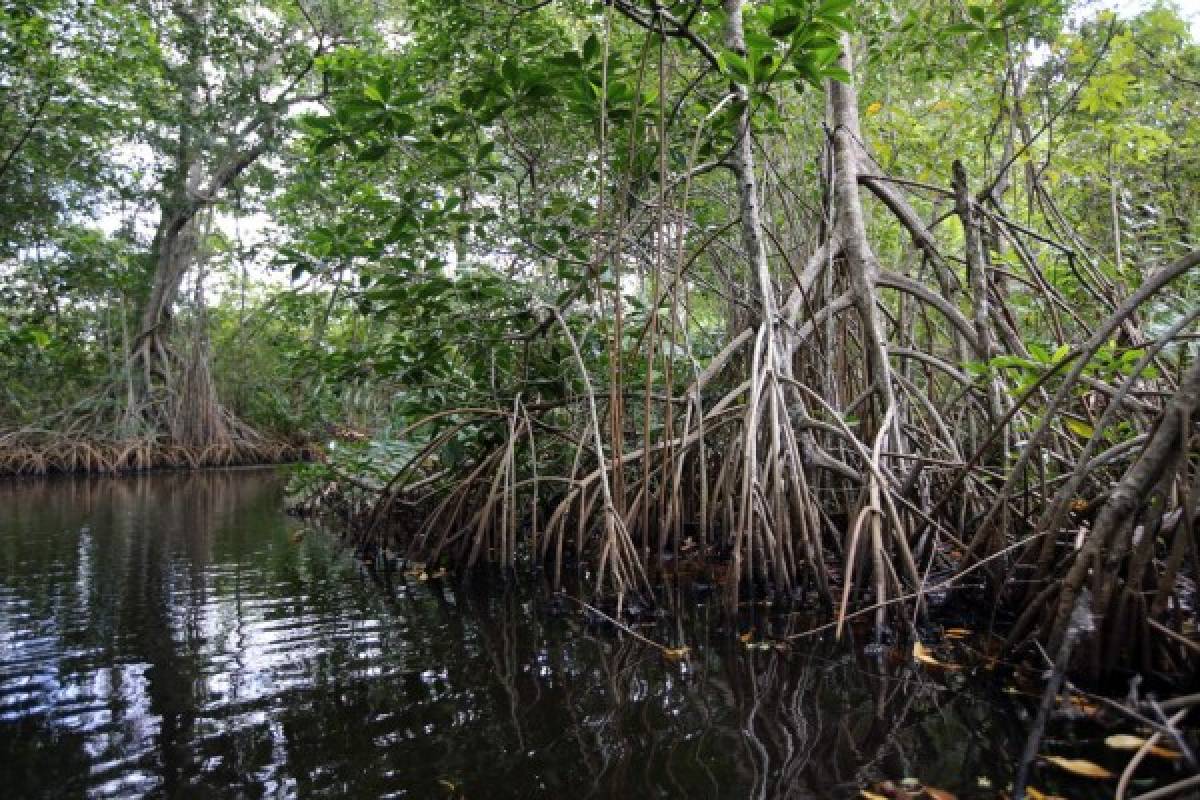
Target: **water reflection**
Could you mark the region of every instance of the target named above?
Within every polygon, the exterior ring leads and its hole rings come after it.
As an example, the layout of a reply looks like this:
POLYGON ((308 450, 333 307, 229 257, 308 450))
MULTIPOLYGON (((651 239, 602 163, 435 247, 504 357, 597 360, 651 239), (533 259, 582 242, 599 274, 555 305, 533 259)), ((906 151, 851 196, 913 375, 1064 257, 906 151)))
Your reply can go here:
POLYGON ((419 797, 850 797, 865 782, 911 776, 970 797, 980 776, 1003 786, 1021 728, 993 704, 860 650, 749 651, 706 616, 716 612, 680 598, 687 620, 651 634, 685 636, 695 657, 687 666, 668 663, 642 645, 587 627, 577 615, 552 613, 533 593, 377 579, 322 533, 294 539, 297 524, 280 514, 281 479, 270 471, 240 470, 133 478, 0 484, 0 785, 5 795, 22 797, 249 796, 419 797))

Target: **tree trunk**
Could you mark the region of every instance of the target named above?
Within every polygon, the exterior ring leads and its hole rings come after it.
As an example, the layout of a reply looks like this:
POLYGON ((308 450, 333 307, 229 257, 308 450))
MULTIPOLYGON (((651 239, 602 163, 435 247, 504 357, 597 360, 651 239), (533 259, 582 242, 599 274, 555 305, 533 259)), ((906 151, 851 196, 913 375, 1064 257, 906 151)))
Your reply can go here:
MULTIPOLYGON (((877 307, 877 291, 878 263, 868 241, 858 184, 858 153, 861 141, 856 91, 852 81, 829 81, 830 106, 833 118, 834 180, 837 226, 842 243, 852 298, 862 329, 862 342, 866 357, 868 385, 879 401, 874 417, 876 423, 896 404, 887 353, 887 345, 877 307)), ((839 65, 853 76, 853 60, 849 35, 842 34, 839 65)), ((867 429, 864 441, 873 438, 875 430, 867 429)), ((891 443, 892 448, 900 446, 898 434, 891 443)))

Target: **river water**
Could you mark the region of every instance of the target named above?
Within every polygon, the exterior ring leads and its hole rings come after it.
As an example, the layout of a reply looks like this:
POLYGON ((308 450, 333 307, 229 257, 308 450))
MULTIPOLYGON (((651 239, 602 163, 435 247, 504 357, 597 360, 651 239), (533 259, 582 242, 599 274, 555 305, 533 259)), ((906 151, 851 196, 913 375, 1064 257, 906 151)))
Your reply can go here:
POLYGON ((1016 703, 983 680, 929 672, 900 659, 865 655, 864 648, 753 649, 716 625, 716 603, 689 602, 688 623, 661 623, 653 636, 675 635, 691 646, 691 660, 676 664, 627 636, 587 625, 579 613, 557 609, 532 589, 465 588, 443 580, 380 579, 327 533, 308 529, 281 513, 284 478, 273 470, 237 470, 108 479, 64 479, 0 484, 0 797, 186 797, 643 798, 852 797, 864 786, 910 778, 964 797, 991 797, 1011 779, 1011 754, 1019 751, 1024 729, 1016 703))

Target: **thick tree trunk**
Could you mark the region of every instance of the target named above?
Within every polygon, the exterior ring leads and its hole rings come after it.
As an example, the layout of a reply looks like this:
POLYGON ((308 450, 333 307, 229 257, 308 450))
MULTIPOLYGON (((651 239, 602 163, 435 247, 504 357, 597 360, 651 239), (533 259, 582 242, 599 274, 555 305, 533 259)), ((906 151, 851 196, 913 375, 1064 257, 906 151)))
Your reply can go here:
POLYGON ((183 279, 196 257, 197 245, 193 218, 178 226, 173 218, 167 217, 160 225, 161 233, 149 295, 141 313, 138 337, 139 342, 166 330, 171 314, 171 308, 179 293, 183 279))

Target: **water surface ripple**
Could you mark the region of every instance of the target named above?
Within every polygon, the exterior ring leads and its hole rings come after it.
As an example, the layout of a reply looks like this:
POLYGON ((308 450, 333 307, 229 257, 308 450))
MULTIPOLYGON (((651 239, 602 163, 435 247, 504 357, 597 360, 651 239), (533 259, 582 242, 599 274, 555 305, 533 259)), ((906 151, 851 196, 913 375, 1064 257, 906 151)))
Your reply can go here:
POLYGON ((851 797, 867 782, 912 776, 967 797, 989 780, 1003 786, 1021 726, 991 705, 913 670, 845 649, 804 652, 749 651, 706 619, 714 610, 694 605, 685 635, 695 656, 688 667, 669 663, 644 646, 585 626, 576 614, 554 613, 529 593, 467 590, 437 581, 381 583, 325 533, 296 536, 300 524, 281 514, 282 477, 267 469, 142 476, 117 480, 71 479, 0 483, 0 797, 554 797, 851 797))

